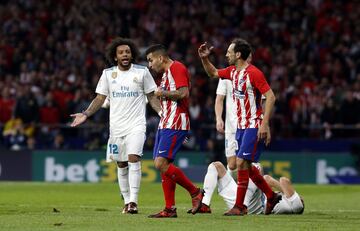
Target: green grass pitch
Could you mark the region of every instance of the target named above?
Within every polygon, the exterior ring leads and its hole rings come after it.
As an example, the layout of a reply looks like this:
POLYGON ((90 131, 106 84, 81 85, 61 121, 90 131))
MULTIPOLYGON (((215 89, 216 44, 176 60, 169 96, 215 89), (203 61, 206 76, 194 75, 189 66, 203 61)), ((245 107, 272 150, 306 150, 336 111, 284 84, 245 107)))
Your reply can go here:
POLYGON ((135 215, 120 213, 122 205, 117 184, 113 183, 84 184, 58 183, 24 183, 0 182, 0 231, 6 231, 17 230, 21 231, 34 230, 87 230, 102 231, 123 230, 127 231, 136 230, 169 230, 173 231, 180 230, 260 230, 360 230, 360 186, 342 186, 296 185, 296 189, 303 197, 305 201, 305 211, 303 215, 250 215, 242 217, 224 217, 225 205, 219 196, 215 194, 211 206, 214 213, 191 215, 185 213, 191 204, 189 196, 185 190, 178 186, 176 194, 178 213, 178 219, 149 219, 146 215, 157 212, 164 207, 161 185, 157 183, 142 183, 139 201, 139 214, 135 215), (54 213, 54 208, 58 211, 54 213))

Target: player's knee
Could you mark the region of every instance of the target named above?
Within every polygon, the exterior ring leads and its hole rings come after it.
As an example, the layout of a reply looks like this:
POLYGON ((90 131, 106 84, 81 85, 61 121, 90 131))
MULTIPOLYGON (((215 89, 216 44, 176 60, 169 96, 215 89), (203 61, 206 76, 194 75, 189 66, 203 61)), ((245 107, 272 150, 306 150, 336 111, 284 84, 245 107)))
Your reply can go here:
POLYGON ((212 162, 210 165, 212 164, 213 166, 217 167, 222 165, 222 163, 218 161, 214 161, 216 162, 212 162))
POLYGON ((250 168, 250 164, 246 161, 242 159, 238 159, 236 162, 236 166, 239 170, 243 170, 248 169, 250 168))
POLYGON ((124 168, 128 166, 128 163, 126 162, 117 162, 118 167, 120 168, 124 168))
POLYGON ((279 182, 280 180, 280 184, 291 184, 291 182, 288 178, 284 177, 280 177, 279 182))
POLYGON ((214 168, 211 166, 214 166, 219 176, 221 176, 225 175, 226 171, 226 169, 222 163, 218 161, 214 162, 212 162, 209 166, 208 168, 208 172, 213 170, 214 168))
POLYGON ((165 172, 167 170, 168 166, 167 162, 159 160, 157 161, 155 161, 154 165, 156 169, 160 171, 161 172, 165 172))
POLYGON ((228 166, 229 170, 233 171, 237 169, 236 162, 228 162, 228 166))
POLYGON ((162 163, 156 162, 155 161, 154 166, 157 170, 161 170, 162 166, 162 163))
POLYGON ((129 156, 128 154, 129 162, 136 163, 134 162, 139 162, 141 159, 142 158, 138 155, 134 154, 130 154, 129 156))

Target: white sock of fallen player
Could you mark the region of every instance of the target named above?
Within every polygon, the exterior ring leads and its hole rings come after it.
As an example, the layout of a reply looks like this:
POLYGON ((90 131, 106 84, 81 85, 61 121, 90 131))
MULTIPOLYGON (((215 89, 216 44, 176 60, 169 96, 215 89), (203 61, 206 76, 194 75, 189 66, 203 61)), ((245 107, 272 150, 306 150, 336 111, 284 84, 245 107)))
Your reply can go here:
POLYGON ((210 206, 211 199, 214 191, 217 186, 218 178, 218 173, 216 168, 213 163, 208 166, 208 168, 207 172, 205 176, 204 183, 203 187, 205 192, 204 196, 201 202, 207 205, 210 206))

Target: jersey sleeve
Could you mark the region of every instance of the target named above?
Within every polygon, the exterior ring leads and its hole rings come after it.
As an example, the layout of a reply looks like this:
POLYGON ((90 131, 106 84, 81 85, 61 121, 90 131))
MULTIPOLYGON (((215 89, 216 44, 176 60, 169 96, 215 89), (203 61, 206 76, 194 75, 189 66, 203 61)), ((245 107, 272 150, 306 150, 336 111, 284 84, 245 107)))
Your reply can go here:
POLYGON ((216 93, 218 95, 226 95, 227 93, 226 80, 222 79, 219 79, 217 88, 216 93))
POLYGON ((106 73, 105 70, 104 70, 98 82, 96 89, 96 93, 99 94, 107 96, 109 95, 109 87, 108 82, 106 77, 106 73))
POLYGON ((156 90, 157 86, 153 78, 153 77, 148 69, 149 68, 145 68, 143 80, 144 86, 144 93, 147 94, 156 90))
POLYGON ((253 71, 251 74, 252 83, 255 88, 259 90, 261 94, 263 94, 270 90, 270 87, 265 78, 264 74, 260 71, 253 71))
POLYGON ((229 67, 221 69, 218 69, 217 71, 219 78, 224 79, 231 79, 231 71, 234 67, 233 66, 229 66, 229 67))
POLYGON ((171 67, 171 73, 174 79, 176 87, 176 89, 178 89, 182 87, 190 87, 189 84, 190 76, 188 71, 186 67, 180 63, 176 63, 178 64, 171 67))

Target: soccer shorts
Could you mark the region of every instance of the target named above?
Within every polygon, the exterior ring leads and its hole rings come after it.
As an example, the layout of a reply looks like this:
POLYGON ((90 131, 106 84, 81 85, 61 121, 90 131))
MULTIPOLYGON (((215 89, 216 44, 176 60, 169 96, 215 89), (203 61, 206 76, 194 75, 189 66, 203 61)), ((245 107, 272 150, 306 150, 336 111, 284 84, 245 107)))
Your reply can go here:
POLYGON ((154 146, 153 155, 154 160, 157 157, 162 157, 166 158, 170 160, 174 160, 176 156, 176 155, 185 139, 189 131, 185 130, 161 129, 159 129, 156 134, 155 142, 154 146))
POLYGON ((143 154, 143 150, 144 144, 146 137, 145 133, 137 131, 138 132, 131 133, 125 136, 121 137, 110 137, 108 140, 106 156, 106 162, 116 161, 119 162, 124 162, 128 161, 128 155, 130 154, 134 154, 140 156, 144 155, 143 154), (113 157, 113 160, 110 158, 113 157))
POLYGON ((223 177, 219 179, 218 184, 218 192, 219 194, 223 199, 226 204, 226 206, 230 209, 235 205, 237 190, 237 185, 233 178, 232 178, 228 172, 223 176, 223 177))
POLYGON ((236 133, 225 133, 225 154, 227 158, 231 157, 236 155, 236 150, 238 149, 238 145, 236 139, 236 133))
POLYGON ((264 142, 262 141, 258 142, 257 139, 257 135, 258 129, 256 128, 249 128, 245 129, 237 129, 236 135, 236 139, 239 146, 239 147, 236 154, 239 158, 251 161, 252 162, 258 162, 258 161, 260 157, 261 151, 264 147, 264 142))
POLYGON ((300 213, 303 209, 303 205, 301 201, 300 197, 296 191, 290 198, 288 198, 284 195, 282 195, 282 198, 278 204, 276 205, 275 206, 272 212, 272 213, 277 214, 296 214, 300 213))

